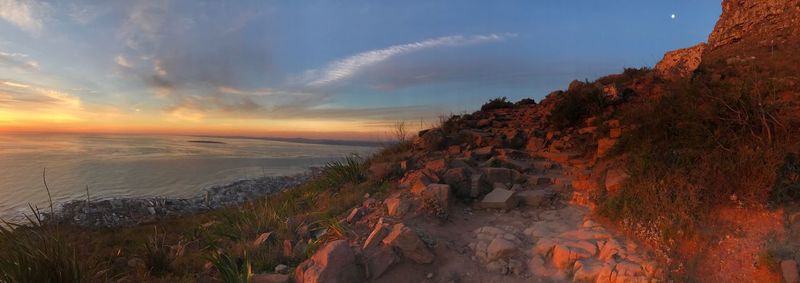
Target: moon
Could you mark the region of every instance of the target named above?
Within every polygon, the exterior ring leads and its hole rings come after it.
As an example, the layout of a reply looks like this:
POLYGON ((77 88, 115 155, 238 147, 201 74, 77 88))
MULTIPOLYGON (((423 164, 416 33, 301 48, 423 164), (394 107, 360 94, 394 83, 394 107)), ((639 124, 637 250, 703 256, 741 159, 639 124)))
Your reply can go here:
POLYGON ((670 18, 671 16, 671 19, 675 19, 676 18, 676 14, 672 13, 674 14, 671 14, 670 18))

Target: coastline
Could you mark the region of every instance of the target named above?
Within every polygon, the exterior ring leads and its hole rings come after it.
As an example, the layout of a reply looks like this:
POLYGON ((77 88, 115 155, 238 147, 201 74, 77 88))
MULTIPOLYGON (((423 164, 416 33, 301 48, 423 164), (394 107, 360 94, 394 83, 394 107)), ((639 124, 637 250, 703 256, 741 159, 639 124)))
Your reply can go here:
POLYGON ((43 209, 39 209, 44 221, 87 227, 100 228, 124 227, 145 224, 150 224, 164 219, 209 211, 238 205, 272 194, 296 187, 311 179, 319 169, 311 167, 307 172, 291 175, 262 177, 240 180, 207 189, 198 195, 188 198, 142 197, 144 198, 118 198, 98 200, 73 200, 57 206, 53 217, 43 209))

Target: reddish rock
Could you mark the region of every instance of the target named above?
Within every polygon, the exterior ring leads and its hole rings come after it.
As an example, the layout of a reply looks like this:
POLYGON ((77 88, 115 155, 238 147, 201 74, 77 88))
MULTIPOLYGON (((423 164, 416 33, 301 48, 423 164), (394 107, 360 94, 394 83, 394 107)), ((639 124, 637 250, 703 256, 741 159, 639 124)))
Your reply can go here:
POLYGON ((472 156, 478 159, 486 159, 490 157, 494 154, 494 147, 492 146, 486 146, 473 150, 472 152, 472 156))
POLYGON ((617 138, 621 137, 622 131, 620 128, 611 128, 609 131, 609 137, 613 139, 617 139, 617 138))
POLYGON ((413 193, 418 193, 424 189, 429 184, 436 182, 437 181, 432 180, 431 176, 436 174, 427 174, 426 170, 417 170, 407 174, 400 182, 399 187, 406 189, 410 189, 413 193))
POLYGON ((366 214, 366 210, 362 207, 356 207, 351 210, 351 212, 346 219, 347 223, 351 224, 359 220, 366 214))
POLYGON ((613 193, 619 190, 623 186, 625 181, 630 177, 623 169, 618 168, 614 168, 607 171, 605 181, 605 187, 608 192, 613 193))
POLYGON ((446 184, 430 184, 421 194, 422 198, 428 200, 433 200, 445 210, 449 207, 450 195, 450 186, 446 184))
POLYGON ((793 260, 783 260, 780 264, 784 281, 788 283, 796 283, 800 282, 798 271, 798 263, 793 260))
POLYGON ((666 53, 661 61, 655 65, 655 69, 656 73, 663 78, 671 80, 691 77, 692 73, 698 68, 702 60, 702 55, 706 47, 706 43, 701 43, 692 47, 675 50, 666 53))
POLYGON ((598 143, 596 156, 600 157, 605 156, 606 153, 616 145, 617 139, 605 138, 600 138, 602 139, 598 139, 598 143))
POLYGON ((431 172, 438 173, 443 172, 446 168, 447 170, 447 165, 445 159, 443 158, 439 158, 425 163, 425 168, 431 171, 431 172))
POLYGON ((557 267, 561 269, 565 269, 571 266, 578 260, 592 257, 594 255, 591 251, 587 250, 583 247, 575 245, 565 244, 556 244, 553 249, 552 254, 552 258, 553 264, 557 267))
POLYGON ((571 186, 575 189, 581 191, 593 191, 597 189, 598 185, 597 181, 588 179, 584 179, 582 180, 574 180, 571 182, 571 186))
POLYGON ((420 133, 419 137, 414 140, 414 145, 417 149, 426 150, 436 150, 441 149, 444 145, 445 138, 443 133, 438 129, 433 129, 429 130, 425 130, 420 133))
POLYGON ((393 265, 398 262, 397 256, 391 248, 386 246, 381 245, 365 250, 363 253, 364 265, 365 265, 367 277, 374 280, 378 278, 393 265))
POLYGON ((458 145, 455 145, 448 147, 448 151, 447 149, 448 154, 453 156, 457 155, 461 153, 461 147, 458 145))
POLYGON ((374 247, 380 244, 381 242, 389 232, 388 225, 383 222, 383 218, 380 218, 378 222, 374 226, 373 231, 369 235, 365 241, 363 247, 364 250, 374 247))
POLYGON ((293 254, 293 245, 291 241, 289 240, 284 240, 283 243, 283 253, 284 257, 291 257, 293 254))
POLYGON ((596 132, 597 128, 598 127, 591 126, 593 127, 587 127, 579 129, 578 132, 580 134, 593 134, 596 132))
POLYGON ((305 261, 298 266, 295 271, 295 279, 299 283, 344 282, 359 282, 363 281, 363 272, 356 263, 356 259, 354 253, 345 240, 338 240, 329 243, 313 255, 310 259, 305 261))
POLYGON ((531 137, 526 144, 525 149, 529 152, 535 152, 539 151, 543 149, 545 145, 545 140, 541 138, 537 137, 531 137))
POLYGON ((402 197, 393 197, 385 200, 384 202, 387 208, 387 214, 392 217, 401 217, 411 209, 411 205, 409 201, 402 197))
POLYGON ((383 239, 383 243, 388 246, 395 248, 402 256, 411 260, 417 263, 430 263, 434 261, 435 256, 428 248, 415 232, 401 223, 399 223, 394 225, 392 231, 383 239))

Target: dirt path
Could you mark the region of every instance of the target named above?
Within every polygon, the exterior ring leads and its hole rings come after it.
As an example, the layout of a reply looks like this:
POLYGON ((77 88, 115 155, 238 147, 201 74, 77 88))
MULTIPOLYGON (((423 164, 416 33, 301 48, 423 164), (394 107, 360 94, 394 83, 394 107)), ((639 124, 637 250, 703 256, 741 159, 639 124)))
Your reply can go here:
POLYGON ((432 222, 428 218, 420 217, 404 221, 407 225, 416 227, 417 231, 436 241, 437 261, 421 270, 419 265, 394 267, 380 278, 379 282, 407 282, 414 279, 426 282, 650 282, 661 274, 654 258, 634 241, 593 221, 588 208, 580 200, 585 198, 572 190, 571 181, 586 173, 573 168, 557 166, 553 168, 537 170, 535 174, 525 174, 526 179, 544 178, 546 184, 531 186, 515 186, 515 194, 532 191, 542 198, 538 205, 520 205, 510 209, 484 209, 457 204, 450 208, 449 222, 443 224, 432 222))

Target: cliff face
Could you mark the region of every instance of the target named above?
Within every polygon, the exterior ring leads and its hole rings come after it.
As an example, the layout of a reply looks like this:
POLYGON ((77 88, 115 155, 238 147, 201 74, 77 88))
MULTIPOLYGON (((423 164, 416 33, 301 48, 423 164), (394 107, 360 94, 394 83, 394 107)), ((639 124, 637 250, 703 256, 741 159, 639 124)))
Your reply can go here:
POLYGON ((786 42, 794 35, 799 34, 796 28, 800 23, 800 0, 723 0, 723 12, 708 40, 709 47, 713 50, 728 45, 757 38, 757 42, 748 42, 761 45, 780 44, 786 42))

